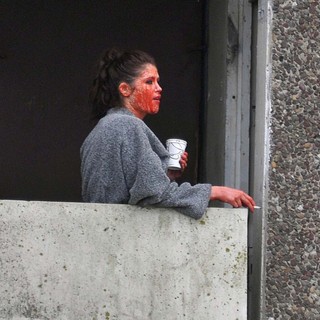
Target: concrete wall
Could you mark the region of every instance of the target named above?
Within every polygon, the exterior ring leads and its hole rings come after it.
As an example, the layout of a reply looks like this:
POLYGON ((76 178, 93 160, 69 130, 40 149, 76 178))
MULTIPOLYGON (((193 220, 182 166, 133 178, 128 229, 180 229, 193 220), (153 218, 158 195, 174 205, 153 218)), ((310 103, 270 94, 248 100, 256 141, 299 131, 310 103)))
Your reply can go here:
POLYGON ((320 225, 319 213, 320 209, 320 136, 319 132, 320 114, 320 98, 319 94, 320 72, 320 54, 319 50, 320 36, 320 10, 319 1, 313 0, 286 1, 274 0, 269 2, 273 4, 272 61, 273 68, 272 85, 271 151, 269 182, 267 259, 266 272, 266 319, 320 319, 320 292, 319 287, 320 271, 319 267, 320 251, 319 229, 320 225))
POLYGON ((142 209, 134 206, 47 202, 0 201, 0 261, 1 265, 0 282, 0 319, 103 319, 107 320, 144 319, 237 320, 246 320, 247 288, 247 209, 226 209, 210 208, 204 218, 197 222, 172 210, 156 209, 142 209))

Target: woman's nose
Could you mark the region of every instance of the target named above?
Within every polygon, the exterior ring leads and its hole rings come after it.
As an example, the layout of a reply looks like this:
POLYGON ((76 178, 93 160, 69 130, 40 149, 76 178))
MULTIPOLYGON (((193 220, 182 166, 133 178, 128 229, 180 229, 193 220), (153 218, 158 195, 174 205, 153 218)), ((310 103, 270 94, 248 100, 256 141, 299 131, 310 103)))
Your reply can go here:
POLYGON ((156 91, 162 92, 160 91, 162 91, 162 88, 159 84, 158 82, 156 86, 156 91))

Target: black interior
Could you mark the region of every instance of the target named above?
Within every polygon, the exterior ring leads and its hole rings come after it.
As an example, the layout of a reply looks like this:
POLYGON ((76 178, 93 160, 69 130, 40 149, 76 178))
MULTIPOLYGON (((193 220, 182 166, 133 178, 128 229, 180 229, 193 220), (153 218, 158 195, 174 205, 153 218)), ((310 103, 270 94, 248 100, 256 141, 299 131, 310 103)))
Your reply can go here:
POLYGON ((189 166, 183 179, 192 183, 197 182, 199 146, 199 114, 201 109, 202 89, 202 45, 204 1, 164 0, 141 1, 136 0, 74 1, 27 1, 2 1, 0 7, 0 135, 0 199, 13 199, 67 201, 81 201, 81 190, 79 148, 94 124, 90 118, 90 107, 88 103, 88 93, 93 77, 94 64, 105 49, 112 46, 145 50, 154 56, 157 62, 163 90, 163 97, 158 115, 146 117, 146 121, 163 143, 167 138, 178 137, 188 140, 189 166))

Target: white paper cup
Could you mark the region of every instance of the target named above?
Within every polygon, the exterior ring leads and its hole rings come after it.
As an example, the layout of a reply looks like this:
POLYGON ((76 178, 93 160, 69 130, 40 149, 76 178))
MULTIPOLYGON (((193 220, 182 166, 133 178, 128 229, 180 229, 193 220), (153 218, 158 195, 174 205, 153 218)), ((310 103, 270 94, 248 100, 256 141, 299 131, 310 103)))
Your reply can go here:
POLYGON ((181 157, 185 150, 187 145, 187 142, 183 140, 179 139, 168 139, 166 142, 166 146, 170 156, 168 164, 168 169, 175 170, 180 170, 181 168, 179 161, 180 161, 181 157))

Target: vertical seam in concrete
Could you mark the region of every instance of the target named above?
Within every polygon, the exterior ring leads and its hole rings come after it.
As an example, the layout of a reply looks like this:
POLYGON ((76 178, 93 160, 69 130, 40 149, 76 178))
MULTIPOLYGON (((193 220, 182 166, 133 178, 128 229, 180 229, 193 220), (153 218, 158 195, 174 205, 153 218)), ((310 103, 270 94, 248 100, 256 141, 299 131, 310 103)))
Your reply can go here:
POLYGON ((262 198, 263 204, 262 208, 263 212, 262 227, 262 231, 261 274, 261 289, 260 293, 261 299, 261 319, 263 319, 265 312, 265 290, 266 272, 265 268, 266 264, 266 256, 267 226, 268 199, 269 183, 269 170, 270 158, 271 122, 271 113, 272 109, 271 96, 272 67, 272 58, 271 54, 272 46, 272 21, 273 17, 272 6, 272 0, 268 0, 261 6, 259 6, 259 15, 262 9, 267 11, 266 20, 266 29, 265 38, 266 46, 265 57, 266 61, 265 84, 265 114, 266 124, 264 130, 264 136, 265 140, 264 149, 264 161, 263 165, 264 175, 263 173, 264 179, 262 193, 262 198))

